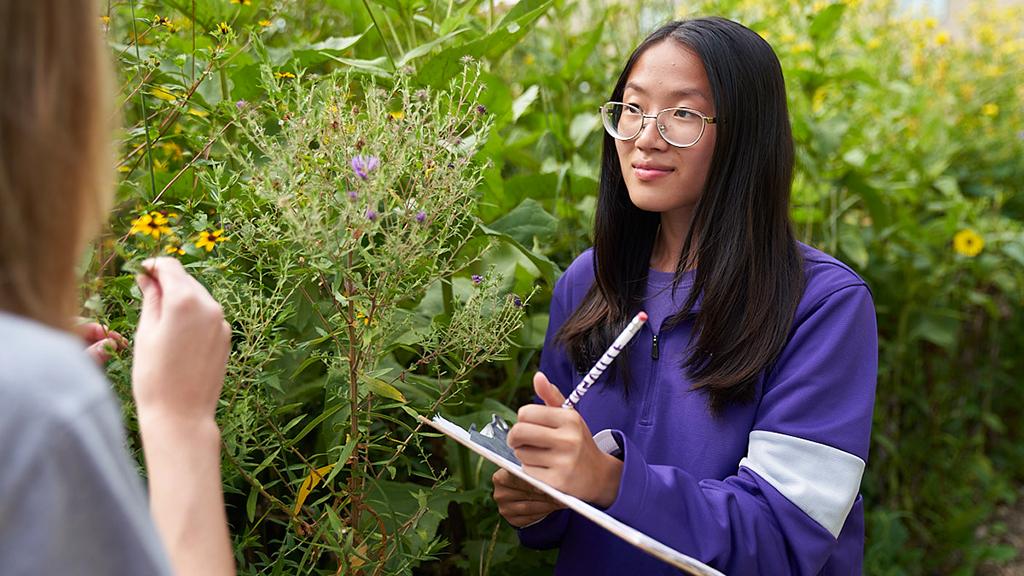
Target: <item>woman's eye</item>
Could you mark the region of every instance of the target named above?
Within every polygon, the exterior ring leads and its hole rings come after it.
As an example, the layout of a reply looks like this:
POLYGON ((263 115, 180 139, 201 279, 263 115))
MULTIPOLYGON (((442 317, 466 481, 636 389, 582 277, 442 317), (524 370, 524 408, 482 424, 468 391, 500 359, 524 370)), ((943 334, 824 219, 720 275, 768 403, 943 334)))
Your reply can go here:
POLYGON ((680 108, 676 108, 673 115, 676 119, 687 120, 691 119, 695 116, 694 113, 688 110, 680 108))

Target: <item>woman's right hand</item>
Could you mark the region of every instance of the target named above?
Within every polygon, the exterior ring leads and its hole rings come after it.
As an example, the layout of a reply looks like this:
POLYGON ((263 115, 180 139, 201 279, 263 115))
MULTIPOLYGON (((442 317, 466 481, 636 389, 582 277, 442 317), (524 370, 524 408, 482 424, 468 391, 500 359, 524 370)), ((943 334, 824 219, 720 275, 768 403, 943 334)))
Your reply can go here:
POLYGON ((212 422, 223 383, 230 346, 231 327, 225 322, 221 307, 198 281, 188 274, 179 261, 163 257, 145 261, 143 265, 148 272, 136 277, 143 296, 141 315, 135 336, 135 347, 133 367, 133 389, 141 424, 144 419, 155 419, 165 423, 188 426, 212 422))
POLYGON ((530 525, 542 519, 552 512, 566 507, 560 503, 504 469, 499 469, 491 476, 494 488, 493 497, 498 506, 499 513, 512 525, 517 528, 522 528, 530 525))

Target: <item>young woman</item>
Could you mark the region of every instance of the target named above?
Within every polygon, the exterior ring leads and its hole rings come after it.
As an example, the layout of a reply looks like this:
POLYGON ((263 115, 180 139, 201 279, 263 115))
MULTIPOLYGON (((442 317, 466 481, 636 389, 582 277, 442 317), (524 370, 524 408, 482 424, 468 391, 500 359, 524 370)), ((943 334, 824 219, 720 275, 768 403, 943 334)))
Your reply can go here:
MULTIPOLYGON (((610 515, 728 574, 859 574, 865 529, 859 487, 868 452, 877 363, 877 338, 872 300, 865 282, 840 261, 795 241, 788 212, 794 153, 781 68, 770 46, 746 27, 717 17, 669 23, 649 36, 631 55, 603 111, 606 130, 593 248, 576 259, 555 286, 546 343, 534 385, 541 403, 522 407, 508 438, 528 473, 606 510, 610 515), (651 318, 617 362, 572 411, 558 407, 564 398, 633 315, 644 309, 651 318)), ((558 506, 502 470, 494 474, 494 497, 504 518, 519 528, 522 544, 536 548, 559 547, 556 574, 660 574, 677 572, 588 521, 558 506)))
MULTIPOLYGON (((0 455, 0 571, 6 574, 148 575, 152 574, 215 575, 235 573, 220 482, 220 436, 214 417, 229 348, 230 330, 217 303, 175 260, 159 259, 144 264, 148 272, 138 280, 144 299, 134 348, 133 387, 148 477, 149 507, 134 464, 126 450, 119 405, 85 345, 74 333, 77 284, 75 269, 87 240, 98 230, 110 200, 112 94, 105 46, 97 30, 98 5, 88 0, 0 0, 0 455)), ((115 347, 121 336, 85 327, 86 339, 115 347)))

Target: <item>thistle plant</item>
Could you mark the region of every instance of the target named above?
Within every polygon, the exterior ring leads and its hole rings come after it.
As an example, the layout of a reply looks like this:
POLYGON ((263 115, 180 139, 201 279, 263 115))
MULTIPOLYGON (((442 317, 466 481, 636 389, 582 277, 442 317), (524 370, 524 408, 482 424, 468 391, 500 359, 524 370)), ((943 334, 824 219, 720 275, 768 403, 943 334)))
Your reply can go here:
POLYGON ((442 542, 434 535, 450 501, 460 497, 425 444, 415 415, 429 414, 450 403, 456 410, 461 391, 476 367, 503 358, 512 334, 520 328, 525 295, 508 294, 497 273, 472 274, 469 268, 489 246, 474 214, 482 167, 473 157, 491 125, 479 108, 480 89, 470 65, 445 91, 410 90, 401 78, 390 90, 331 76, 315 82, 294 82, 265 104, 235 107, 241 141, 229 150, 232 173, 244 175, 239 182, 226 177, 227 164, 216 166, 202 178, 220 201, 216 209, 232 239, 225 264, 200 271, 235 326, 236 339, 222 413, 229 503, 246 512, 231 519, 245 557, 278 556, 298 570, 325 569, 332 572, 401 573, 437 551, 442 542))

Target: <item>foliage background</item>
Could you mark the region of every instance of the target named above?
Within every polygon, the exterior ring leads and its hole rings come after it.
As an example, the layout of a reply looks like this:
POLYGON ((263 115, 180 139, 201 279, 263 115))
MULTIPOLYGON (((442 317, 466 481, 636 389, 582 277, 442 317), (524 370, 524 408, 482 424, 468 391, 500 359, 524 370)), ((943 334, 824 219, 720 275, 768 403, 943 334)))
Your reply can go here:
MULTIPOLYGON (((240 571, 249 574, 333 573, 516 574, 549 570, 553 554, 522 550, 489 499, 490 468, 440 439, 418 431, 414 415, 440 409, 466 423, 525 403, 547 320, 546 306, 556 274, 589 244, 601 130, 597 112, 631 47, 658 24, 673 17, 719 14, 744 22, 773 44, 785 68, 798 155, 793 212, 801 239, 840 257, 864 275, 874 291, 880 330, 880 367, 872 452, 863 488, 868 508, 867 573, 876 574, 965 573, 1011 561, 1020 551, 999 541, 1007 526, 993 520, 996 508, 1014 503, 1024 482, 1024 324, 1020 320, 1024 291, 1024 17, 1021 7, 977 10, 952 32, 887 0, 807 1, 706 0, 685 5, 588 0, 524 0, 513 5, 479 0, 141 0, 109 2, 100 20, 116 59, 124 125, 116 215, 90 258, 84 290, 90 314, 129 334, 136 318, 130 270, 140 258, 171 249, 222 299, 235 330, 235 348, 220 417, 225 436, 225 488, 240 571), (461 222, 463 232, 443 246, 390 241, 418 208, 461 222), (391 192, 428 174, 426 160, 443 152, 464 159, 443 186, 426 183, 416 209, 391 192), (167 214, 157 238, 131 233, 133 221, 156 210, 167 214), (353 155, 380 156, 382 170, 364 182, 348 165, 353 155), (415 285, 389 284, 373 272, 387 266, 405 270, 415 285), (211 251, 195 246, 199 234, 225 231, 211 251), (465 117, 469 139, 449 132, 448 116, 465 117), (470 193, 454 207, 434 203, 462 186, 470 193), (414 119, 434 141, 401 138, 414 119), (447 267, 417 257, 439 251, 453 256, 447 267), (359 208, 346 208, 348 190, 359 192, 359 208), (320 212, 295 198, 319 198, 320 212), (389 297, 363 300, 374 286, 389 297), (367 221, 364 205, 385 216, 367 221), (277 173, 285 187, 266 186, 277 173)), ((109 370, 132 415, 127 385, 130 357, 113 361, 109 370)))

